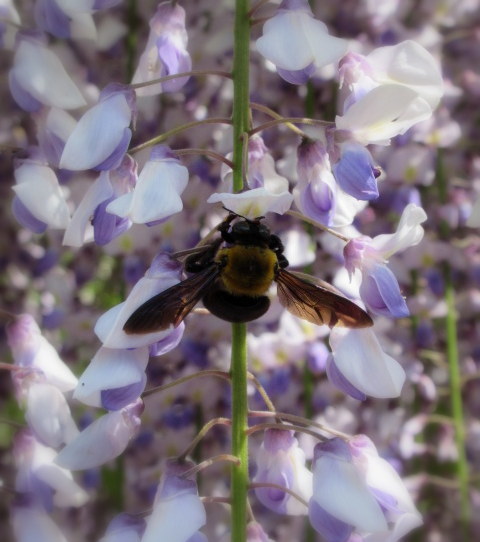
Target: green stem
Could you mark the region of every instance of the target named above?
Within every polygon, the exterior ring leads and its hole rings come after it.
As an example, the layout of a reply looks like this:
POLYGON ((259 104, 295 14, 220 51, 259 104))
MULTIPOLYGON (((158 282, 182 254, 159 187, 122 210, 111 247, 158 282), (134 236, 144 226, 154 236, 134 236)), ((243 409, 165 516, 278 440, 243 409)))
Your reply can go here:
POLYGON ((455 435, 458 457, 456 466, 460 495, 460 520, 466 536, 471 514, 469 499, 469 483, 468 464, 465 445, 466 439, 462 398, 462 385, 459 362, 457 335, 457 317, 455 305, 455 297, 451 266, 447 261, 444 265, 445 291, 445 297, 447 305, 447 313, 445 322, 446 328, 447 352, 450 380, 450 389, 452 416, 454 421, 455 435))
POLYGON ((248 474, 248 438, 246 432, 248 424, 247 379, 246 332, 246 324, 234 324, 232 326, 232 352, 231 367, 232 389, 232 455, 238 457, 240 461, 240 465, 232 465, 231 480, 231 500, 232 504, 231 523, 231 542, 246 542, 247 508, 247 495, 249 479, 248 474))
MULTIPOLYGON (((245 542, 246 538, 248 486, 249 482, 248 469, 248 439, 246 432, 248 425, 247 376, 246 333, 246 325, 242 323, 233 323, 232 328, 232 350, 231 361, 232 393, 232 454, 240 460, 239 465, 232 465, 231 476, 231 500, 232 504, 231 523, 231 542, 245 542)), ((248 143, 244 136, 249 130, 250 119, 249 96, 249 67, 250 23, 248 14, 249 0, 236 0, 234 30, 233 84, 234 88, 232 120, 233 118, 233 190, 237 192, 243 189, 243 180, 246 173, 243 169, 244 148, 248 143)))

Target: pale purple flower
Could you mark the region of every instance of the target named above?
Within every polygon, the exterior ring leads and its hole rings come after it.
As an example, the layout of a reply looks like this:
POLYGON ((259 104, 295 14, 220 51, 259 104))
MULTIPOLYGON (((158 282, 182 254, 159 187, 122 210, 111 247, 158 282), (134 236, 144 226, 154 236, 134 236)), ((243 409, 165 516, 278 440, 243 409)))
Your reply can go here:
POLYGON ((332 172, 332 168, 326 146, 319 140, 313 142, 304 140, 300 145, 297 152, 298 157, 297 168, 298 181, 294 191, 295 203, 303 214, 321 223, 331 227, 342 227, 352 223, 356 214, 366 206, 366 201, 361 201, 341 189, 332 172))
MULTIPOLYGON (((158 4, 157 10, 150 22, 150 31, 145 49, 140 58, 137 69, 132 80, 132 84, 147 82, 170 75, 191 71, 191 59, 187 49, 188 37, 185 27, 185 10, 178 4, 172 4, 168 1, 158 4)), ((139 96, 155 95, 161 92, 174 92, 179 90, 187 83, 189 76, 171 79, 173 80, 146 86, 135 90, 139 96)))
POLYGON ((143 402, 139 398, 135 402, 119 410, 110 412, 97 419, 89 425, 73 440, 68 443, 58 454, 55 459, 55 463, 65 468, 73 470, 83 470, 99 466, 119 456, 126 448, 131 439, 137 434, 141 423, 140 418, 144 408, 143 402))
POLYGON ((45 377, 46 381, 64 392, 74 389, 77 384, 77 378, 59 356, 56 350, 41 333, 40 329, 31 315, 27 314, 23 314, 7 325, 7 339, 15 364, 21 367, 32 368, 41 372, 45 377))
POLYGON ((215 193, 210 196, 207 201, 209 203, 216 203, 221 202, 223 206, 235 213, 248 218, 253 219, 260 216, 264 216, 269 212, 273 212, 279 214, 283 214, 290 209, 293 199, 292 195, 287 189, 277 193, 269 191, 267 188, 262 187, 249 190, 239 193, 215 193))
MULTIPOLYGON (((16 184, 12 187, 23 208, 23 213, 18 214, 23 224, 22 218, 26 217, 25 210, 38 221, 53 229, 64 229, 70 221, 70 214, 65 195, 54 171, 45 164, 36 159, 26 159, 18 162, 14 172, 16 184)), ((17 211, 22 208, 17 207, 17 211)))
POLYGON ((74 171, 92 169, 103 171, 118 168, 128 148, 132 133, 129 127, 135 117, 135 94, 133 90, 123 85, 111 83, 101 92, 98 103, 89 109, 80 119, 66 142, 60 161, 60 167, 74 171))
POLYGON ((36 503, 35 499, 28 495, 18 496, 12 506, 10 519, 16 542, 67 542, 66 538, 61 531, 48 514, 43 506, 36 503))
POLYGON ((167 460, 164 464, 163 474, 156 494, 152 513, 147 519, 147 527, 141 542, 156 542, 160 540, 167 540, 171 542, 187 542, 197 535, 199 530, 206 522, 206 514, 204 506, 199 497, 196 482, 190 477, 185 477, 184 473, 194 465, 190 461, 185 461, 181 463, 176 460, 167 460))
POLYGON ((110 522, 104 535, 98 542, 140 542, 146 527, 145 519, 142 517, 130 515, 125 513, 121 513, 113 518, 110 522))
POLYGON ((247 542, 273 542, 271 538, 270 539, 259 522, 251 521, 247 526, 247 542))
POLYGON ((266 22, 263 28, 263 34, 256 42, 256 48, 265 58, 275 64, 281 76, 293 83, 304 83, 314 71, 339 60, 347 52, 347 42, 342 39, 330 36, 325 24, 315 19, 307 1, 308 0, 284 0, 280 5, 276 14, 266 22))
POLYGON ((34 436, 28 432, 24 431, 16 435, 14 447, 14 456, 17 467, 15 486, 16 491, 33 495, 46 509, 56 506, 62 507, 81 506, 89 499, 88 494, 74 480, 71 472, 55 463, 56 451, 38 442, 34 436))
POLYGON ((327 374, 340 389, 358 399, 363 399, 365 395, 380 398, 399 397, 405 380, 405 372, 396 360, 384 352, 377 338, 371 329, 349 329, 336 327, 330 332, 329 341, 332 352, 332 358, 329 363, 335 366, 327 368, 327 374), (339 378, 338 371, 341 375, 339 378))
POLYGON ((17 398, 25 404, 25 418, 32 431, 41 442, 53 448, 57 448, 73 439, 78 433, 77 427, 72 417, 69 406, 62 392, 55 386, 47 382, 45 376, 36 369, 27 368, 13 373, 13 377, 16 390, 17 398))
POLYGON ((378 198, 377 178, 379 175, 379 170, 374 166, 372 157, 368 150, 362 145, 352 142, 346 142, 340 146, 340 159, 333 167, 333 171, 335 178, 343 190, 348 194, 360 200, 372 200, 378 198))
POLYGON ((377 48, 364 59, 357 55, 342 67, 342 80, 348 84, 351 95, 346 98, 343 115, 335 117, 337 129, 348 131, 353 138, 363 144, 373 143, 380 144, 388 144, 391 138, 404 133, 415 124, 429 118, 438 104, 443 93, 443 82, 438 63, 428 51, 415 42, 408 40, 396 45, 377 48))
POLYGON ((73 116, 64 110, 56 107, 47 109, 43 109, 34 116, 37 126, 37 136, 41 151, 51 166, 58 167, 65 144, 67 140, 73 131, 77 123, 73 116))
POLYGON ((0 16, 2 20, 0 23, 0 48, 10 50, 14 48, 15 37, 17 30, 16 26, 21 24, 20 18, 18 12, 15 7, 12 0, 2 0, 0 7, 0 16), (9 24, 10 22, 14 24, 9 24))
POLYGON ((99 245, 107 244, 127 230, 131 225, 131 220, 107 212, 106 207, 117 198, 132 191, 137 181, 137 164, 129 155, 125 155, 119 167, 108 171, 102 171, 99 176, 86 192, 82 200, 75 211, 64 235, 63 244, 71 246, 79 246, 93 239, 99 245))
MULTIPOLYGON (((264 440, 256 455, 257 472, 253 480, 254 483, 272 483, 291 490, 307 501, 311 495, 311 485, 312 475, 305 465, 305 455, 292 431, 272 429, 267 429, 264 434, 264 440)), ((279 488, 264 487, 255 489, 256 496, 266 507, 280 514, 302 515, 307 513, 306 508, 296 499, 279 488)))
POLYGON ((376 499, 358 468, 354 463, 349 444, 339 438, 333 438, 328 441, 317 444, 314 450, 314 458, 312 466, 313 474, 313 495, 310 501, 309 514, 311 525, 330 542, 346 541, 353 530, 357 529, 362 532, 381 532, 388 531, 388 526, 381 506, 376 499))
POLYGON ((95 40, 97 36, 95 25, 91 12, 92 1, 88 0, 78 0, 74 3, 69 1, 59 0, 37 0, 34 9, 35 20, 39 28, 50 33, 58 38, 67 38, 89 40, 95 40))
POLYGON ((181 211, 183 207, 181 196, 187 185, 189 176, 187 168, 182 165, 177 157, 167 146, 159 145, 152 148, 149 160, 145 164, 139 176, 134 190, 118 197, 109 203, 106 208, 107 212, 123 218, 128 218, 134 223, 147 224, 166 219, 172 215, 181 211))
POLYGON ((345 265, 351 277, 358 268, 362 274, 362 281, 360 287, 360 296, 370 310, 374 313, 394 317, 404 317, 409 315, 409 311, 401 292, 395 276, 387 266, 387 261, 390 256, 409 247, 419 244, 423 236, 424 230, 420 224, 425 221, 427 217, 423 209, 414 204, 408 204, 403 212, 395 234, 383 234, 371 239, 367 237, 355 238, 348 242, 344 249, 345 265))
POLYGON ((79 90, 68 74, 58 58, 45 44, 42 40, 27 34, 18 34, 13 66, 9 74, 9 80, 10 90, 14 99, 20 107, 30 112, 38 111, 43 106, 57 107, 64 109, 74 109, 84 106, 86 102, 79 90))
MULTIPOLYGON (((160 254, 154 260, 142 279, 136 284, 125 301, 111 308, 98 319, 94 329, 96 334, 107 348, 136 348, 154 344, 175 332, 173 327, 161 331, 143 334, 137 334, 127 335, 123 330, 124 324, 134 311, 148 299, 172 286, 180 281, 180 267, 178 262, 171 260, 167 254, 160 254)), ((170 344, 174 345, 178 337, 174 334, 175 340, 170 344)))

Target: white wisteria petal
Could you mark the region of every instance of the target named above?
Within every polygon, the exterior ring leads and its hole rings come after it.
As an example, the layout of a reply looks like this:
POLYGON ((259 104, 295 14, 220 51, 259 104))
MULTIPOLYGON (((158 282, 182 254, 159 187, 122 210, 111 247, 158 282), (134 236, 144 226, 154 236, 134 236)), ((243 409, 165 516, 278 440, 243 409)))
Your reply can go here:
POLYGON ((387 531, 387 524, 382 510, 358 472, 357 467, 351 462, 336 455, 326 453, 316 458, 313 470, 313 500, 325 510, 336 518, 359 529, 367 531, 387 531))
POLYGON ((134 223, 146 223, 165 218, 182 210, 183 206, 181 196, 188 183, 189 174, 187 168, 179 164, 177 160, 167 159, 157 160, 153 159, 147 162, 140 173, 137 183, 133 192, 123 195, 111 202, 107 207, 107 211, 123 218, 128 216, 134 223))
POLYGON ((93 239, 93 231, 91 225, 91 219, 94 212, 99 203, 111 197, 115 193, 109 179, 108 172, 103 171, 94 183, 89 187, 82 200, 73 214, 70 222, 64 233, 63 244, 68 246, 79 247, 89 240, 93 239))
POLYGON ((66 538, 58 527, 47 513, 44 508, 35 504, 25 506, 13 505, 11 513, 11 522, 15 539, 17 542, 67 542, 66 538))
POLYGON ((387 144, 392 137, 403 133, 416 123, 429 118, 433 111, 426 101, 419 97, 415 91, 405 86, 392 84, 377 86, 349 107, 343 116, 337 116, 335 122, 338 129, 350 131, 356 140, 364 144, 374 143, 379 144, 387 144))
POLYGON ((27 446, 16 454, 16 460, 19 465, 16 486, 20 490, 28 488, 32 474, 52 489, 53 493, 53 504, 60 507, 81 506, 89 499, 87 492, 76 483, 71 472, 55 463, 56 451, 49 447, 43 445, 32 438, 27 446))
POLYGON ((55 462, 62 467, 73 470, 82 470, 99 466, 115 458, 123 452, 131 439, 137 432, 140 425, 138 406, 141 401, 117 411, 112 411, 97 419, 88 426, 73 440, 64 447, 55 458, 55 462))
POLYGON ((15 192, 21 201, 34 217, 49 225, 52 228, 62 229, 67 227, 70 220, 70 213, 61 187, 53 170, 47 166, 30 161, 24 161, 14 172, 16 183, 12 188, 15 192))
POLYGON ((303 10, 281 10, 279 13, 266 22, 263 28, 263 35, 256 42, 256 46, 259 52, 279 68, 294 71, 303 69, 313 63, 318 68, 334 62, 343 56, 347 50, 347 41, 329 35, 326 25, 320 21, 314 19, 311 14, 303 10))
POLYGON ((393 254, 404 250, 408 248, 419 244, 423 238, 424 234, 424 228, 420 225, 428 219, 427 215, 423 208, 413 203, 409 203, 405 208, 402 213, 396 232, 392 234, 381 234, 372 239, 371 244, 374 248, 380 252, 386 260, 393 254))
POLYGON ((56 55, 51 51, 40 41, 26 38, 21 40, 15 53, 14 62, 11 75, 23 89, 44 105, 66 109, 74 109, 84 106, 86 103, 82 95, 56 55))
POLYGON ((78 385, 72 397, 88 405, 97 407, 101 406, 101 391, 104 390, 124 387, 137 382, 141 380, 147 365, 149 357, 149 348, 145 347, 133 349, 114 349, 102 347, 99 349, 86 369, 79 379, 78 385))
POLYGON ((286 191, 278 194, 271 193, 262 187, 235 194, 229 193, 215 193, 210 196, 206 202, 213 203, 221 202, 223 206, 235 213, 251 219, 266 215, 269 212, 274 212, 278 214, 283 214, 290 209, 293 199, 292 194, 286 191))
POLYGON ((443 78, 437 61, 426 49, 416 42, 411 40, 406 40, 396 45, 376 48, 366 57, 374 68, 373 76, 375 80, 383 84, 394 83, 405 85, 417 92, 419 96, 426 100, 432 109, 436 108, 443 94, 443 78))
POLYGON ((63 394, 54 386, 48 383, 35 382, 29 386, 27 397, 25 418, 30 427, 41 441, 53 448, 57 448, 73 439, 79 432, 74 420, 73 420, 69 406, 63 394))
POLYGON ((146 530, 142 538, 142 542, 156 542, 163 540, 170 542, 187 542, 206 522, 206 515, 204 506, 197 495, 189 494, 181 494, 171 499, 162 499, 155 505, 151 516, 147 518, 147 525, 146 530))
POLYGON ((152 267, 147 271, 144 277, 137 282, 125 301, 107 311, 97 321, 94 330, 104 346, 111 348, 136 348, 152 344, 162 339, 172 332, 173 327, 162 331, 144 334, 128 335, 122 330, 126 321, 137 308, 155 295, 179 282, 178 270, 168 268, 168 264, 152 271, 152 267))
POLYGON ((114 152, 124 136, 124 131, 130 124, 132 116, 132 111, 124 94, 117 92, 102 100, 86 112, 80 119, 66 143, 60 162, 60 167, 74 171, 90 169, 100 164, 114 152))
POLYGON ((336 366, 347 380, 356 388, 368 396, 379 398, 399 397, 405 380, 405 372, 399 363, 383 351, 379 342, 373 331, 369 329, 358 330, 341 328, 335 328, 331 331, 329 341, 336 366))

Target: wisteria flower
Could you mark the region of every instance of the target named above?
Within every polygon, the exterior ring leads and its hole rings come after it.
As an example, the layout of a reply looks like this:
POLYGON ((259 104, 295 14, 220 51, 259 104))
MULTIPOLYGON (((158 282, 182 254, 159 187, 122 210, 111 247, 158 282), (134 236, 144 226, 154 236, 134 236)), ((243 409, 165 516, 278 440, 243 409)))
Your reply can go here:
POLYGON ((44 42, 36 37, 26 34, 18 34, 13 66, 9 74, 10 91, 17 104, 25 110, 31 112, 39 111, 43 106, 57 107, 64 109, 74 109, 84 106, 86 103, 81 93, 56 55, 48 49, 44 42))
POLYGON ((399 363, 393 358, 384 352, 377 338, 371 329, 359 329, 333 328, 328 339, 333 353, 327 363, 327 374, 331 383, 346 393, 357 399, 362 400, 369 396, 380 398, 399 397, 405 380, 405 372, 399 363))
POLYGON ((62 507, 79 506, 83 505, 89 498, 87 492, 75 482, 71 472, 55 463, 56 451, 40 443, 28 432, 22 432, 16 436, 14 455, 18 470, 15 485, 17 492, 31 494, 48 510, 54 505, 62 507))
POLYGON ((428 218, 423 209, 414 204, 410 204, 405 207, 395 234, 383 234, 371 239, 364 237, 355 238, 348 242, 344 249, 345 265, 351 277, 357 268, 362 271, 362 281, 360 287, 360 296, 370 310, 377 314, 395 317, 404 317, 409 315, 409 310, 401 293, 397 279, 387 265, 388 258, 395 253, 418 244, 423 237, 424 230, 420 224, 428 218))
POLYGON ((159 145, 152 148, 149 159, 144 166, 139 176, 134 190, 124 194, 115 199, 107 205, 106 211, 123 218, 129 218, 133 223, 150 224, 167 218, 183 209, 183 204, 181 196, 187 185, 189 176, 188 171, 180 162, 174 153, 166 146, 159 145))
POLYGON ((130 515, 125 513, 121 513, 113 518, 110 522, 104 535, 98 542, 140 542, 146 527, 145 519, 141 517, 130 515))
POLYGON ((88 110, 81 118, 66 142, 60 161, 60 167, 74 171, 90 169, 103 170, 113 169, 119 166, 128 148, 132 133, 129 127, 135 116, 135 92, 127 86, 111 83, 101 92, 98 103, 88 110))
MULTIPOLYGON (((305 465, 305 455, 303 451, 298 445, 298 441, 293 435, 293 431, 269 429, 264 432, 264 440, 256 456, 257 472, 252 482, 257 483, 275 484, 293 491, 307 501, 311 495, 311 485, 312 475, 305 465)), ((306 508, 296 499, 279 488, 256 488, 255 493, 260 502, 270 509, 280 514, 302 515, 307 513, 306 508)))
POLYGON ((206 514, 204 506, 199 497, 195 481, 182 475, 194 465, 190 462, 181 463, 171 459, 165 463, 165 468, 156 494, 152 513, 147 519, 146 530, 141 542, 155 542, 159 540, 167 540, 171 542, 189 542, 206 522, 206 514))
POLYGON ((137 164, 129 155, 125 155, 119 167, 108 171, 102 171, 97 179, 86 192, 84 197, 75 211, 64 235, 63 244, 71 246, 79 246, 92 239, 99 245, 107 244, 127 230, 131 225, 131 221, 127 218, 123 218, 108 212, 106 209, 110 202, 133 190, 137 181, 137 164))
POLYGON ((28 314, 24 314, 17 317, 7 327, 7 340, 13 356, 15 364, 22 367, 35 369, 43 373, 47 382, 53 385, 61 391, 66 392, 74 389, 77 384, 77 379, 71 370, 61 359, 56 350, 41 333, 41 331, 32 316, 28 314))
POLYGON ((99 466, 119 456, 126 448, 131 439, 137 434, 141 423, 140 417, 144 408, 142 401, 138 398, 135 402, 119 410, 110 412, 97 419, 89 425, 64 447, 55 458, 55 463, 67 469, 74 470, 83 470, 99 466))
POLYGON ((345 58, 342 68, 342 80, 349 85, 350 94, 345 101, 343 115, 335 117, 337 129, 347 131, 360 143, 388 144, 392 137, 404 133, 415 124, 429 118, 438 104, 443 92, 443 82, 441 73, 437 62, 429 52, 417 43, 407 40, 397 45, 378 48, 366 57, 354 55, 345 58))
POLYGON ((89 365, 80 378, 74 394, 75 398, 88 405, 105 408, 109 410, 118 410, 131 403, 138 398, 143 391, 147 382, 145 371, 149 357, 149 350, 147 346, 134 349, 112 349, 103 347, 97 352, 89 365))
MULTIPOLYGON (((163 2, 158 5, 156 12, 150 21, 150 31, 145 50, 141 55, 137 69, 132 80, 132 84, 143 83, 167 76, 191 71, 191 59, 187 49, 188 37, 185 27, 185 10, 178 4, 172 4, 168 2, 163 2)), ((165 82, 145 86, 136 90, 139 96, 155 95, 161 92, 174 92, 179 90, 188 82, 188 77, 179 77, 165 82)))
POLYGON ((92 4, 91 0, 86 1, 84 0, 73 3, 68 1, 56 0, 38 0, 35 4, 35 19, 39 28, 59 38, 85 39, 94 40, 97 36, 94 20, 91 14, 92 8, 92 4))
POLYGON ((70 220, 70 214, 64 193, 55 173, 51 168, 35 159, 19 161, 14 173, 16 183, 12 188, 16 195, 13 205, 14 214, 19 222, 35 232, 40 232, 47 228, 62 229, 66 228, 70 220))
POLYGON ((12 507, 11 516, 11 522, 14 535, 18 541, 25 541, 34 540, 37 542, 67 542, 66 538, 59 528, 54 522, 43 506, 39 505, 31 495, 22 495, 17 497, 12 507))
POLYGON ((317 69, 337 61, 347 52, 347 41, 329 35, 326 25, 314 18, 307 0, 283 0, 274 16, 266 22, 263 28, 263 35, 256 42, 257 50, 268 60, 275 64, 280 75, 286 80, 295 84, 304 84, 317 69))
MULTIPOLYGON (((354 195, 359 195, 357 190, 352 196, 343 189, 344 183, 338 183, 333 174, 329 155, 325 146, 321 141, 305 141, 300 144, 297 151, 298 159, 297 165, 298 183, 294 190, 295 203, 303 214, 329 227, 341 227, 351 224, 359 211, 366 206, 366 201, 361 201, 354 195)), ((365 177, 354 177, 364 184, 365 177)))
POLYGON ((143 303, 155 295, 178 283, 180 279, 180 268, 177 262, 173 261, 164 253, 155 258, 145 275, 134 287, 125 301, 111 308, 99 318, 95 326, 94 331, 106 347, 115 349, 130 348, 136 348, 153 344, 174 334, 173 345, 178 342, 178 334, 175 334, 173 328, 151 333, 132 335, 127 335, 123 330, 124 324, 134 311, 143 303))

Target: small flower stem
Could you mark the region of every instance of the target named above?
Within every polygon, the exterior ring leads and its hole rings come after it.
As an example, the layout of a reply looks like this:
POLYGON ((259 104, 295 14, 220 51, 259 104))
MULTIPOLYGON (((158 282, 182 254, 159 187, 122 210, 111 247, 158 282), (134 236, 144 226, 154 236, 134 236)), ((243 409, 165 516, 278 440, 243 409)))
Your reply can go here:
POLYGON ((200 463, 191 468, 184 472, 181 476, 184 478, 189 478, 195 475, 199 472, 212 465, 219 462, 229 462, 235 465, 240 465, 240 461, 238 457, 228 454, 219 454, 200 463))
POLYGON ((193 121, 176 127, 137 146, 132 148, 127 151, 131 154, 138 152, 144 149, 155 145, 161 143, 171 137, 177 134, 194 127, 201 126, 205 124, 232 124, 231 119, 220 117, 221 118, 214 117, 197 121, 193 121))
POLYGON ((308 503, 301 497, 295 492, 286 487, 277 484, 271 483, 252 483, 248 486, 250 490, 254 489, 267 488, 277 489, 286 493, 292 496, 296 499, 306 507, 308 508, 308 503))
POLYGON ((187 72, 183 72, 166 76, 152 80, 134 84, 131 84, 130 87, 135 90, 135 89, 147 87, 152 85, 161 83, 169 81, 177 78, 195 76, 210 76, 208 75, 218 76, 231 79, 232 75, 231 73, 219 70, 195 70, 187 72))
POLYGON ((259 380, 252 373, 248 372, 248 377, 252 382, 264 401, 266 406, 269 410, 271 415, 275 412, 275 408, 265 389, 261 384, 259 380))
POLYGON ((211 428, 212 428, 216 425, 226 425, 231 426, 231 420, 228 418, 219 417, 211 420, 205 424, 196 436, 188 446, 178 457, 180 460, 185 459, 205 436, 211 428))
MULTIPOLYGON (((283 121, 284 117, 265 105, 252 102, 250 105, 252 109, 262 112, 276 120, 283 121)), ((308 138, 308 135, 296 126, 290 122, 285 122, 286 126, 298 135, 305 138, 308 138)))
POLYGON ((445 319, 448 363, 449 367, 451 407, 455 430, 455 438, 458 456, 456 465, 457 469, 457 477, 460 494, 460 520, 466 536, 471 515, 469 496, 469 481, 468 462, 466 454, 466 439, 462 397, 462 386, 458 351, 457 328, 457 316, 455 304, 455 297, 451 266, 445 261, 443 269, 445 284, 445 298, 447 306, 447 314, 445 319))
POLYGON ((308 223, 319 229, 320 229, 333 235, 347 243, 351 240, 349 238, 322 224, 296 211, 290 210, 286 212, 286 214, 308 223))
MULTIPOLYGON (((230 374, 232 379, 232 455, 238 458, 240 464, 231 466, 231 494, 232 502, 231 525, 231 542, 246 542, 248 484, 249 480, 248 457, 248 441, 246 430, 248 426, 247 371, 246 325, 242 323, 232 323, 232 346, 230 374)), ((249 59, 250 41, 249 0, 235 0, 234 41, 233 76, 233 109, 232 113, 233 127, 233 192, 242 191, 247 172, 244 158, 248 141, 243 135, 250 129, 249 84, 249 59)))
POLYGON ((230 381, 230 377, 229 373, 223 371, 215 370, 205 370, 199 372, 190 374, 163 385, 155 387, 145 391, 142 396, 144 398, 155 393, 161 392, 196 378, 209 377, 213 376, 221 378, 225 380, 230 381))
POLYGON ((213 151, 207 149, 193 148, 186 148, 184 149, 174 149, 174 153, 180 156, 183 155, 196 155, 207 156, 215 160, 222 162, 230 168, 233 169, 233 162, 228 159, 220 154, 213 151))
POLYGON ((291 430, 302 433, 307 434, 319 440, 326 440, 326 437, 323 436, 302 426, 290 424, 274 423, 263 423, 252 426, 246 432, 247 435, 250 435, 260 431, 264 431, 266 429, 291 430))
MULTIPOLYGON (((283 124, 290 124, 297 123, 295 124, 316 125, 329 126, 333 124, 331 122, 303 117, 283 117, 278 119, 274 119, 258 126, 252 129, 248 133, 250 137, 257 133, 276 126, 283 124)), ((299 130, 299 134, 303 137, 309 137, 308 135, 303 132, 304 131, 299 130)))
POLYGON ((313 421, 303 417, 290 414, 282 412, 254 411, 249 411, 249 417, 273 417, 293 422, 297 424, 314 427, 320 430, 330 434, 341 438, 345 440, 350 440, 351 436, 347 434, 330 428, 322 424, 313 421))

